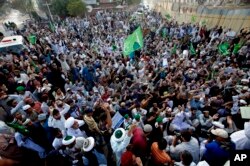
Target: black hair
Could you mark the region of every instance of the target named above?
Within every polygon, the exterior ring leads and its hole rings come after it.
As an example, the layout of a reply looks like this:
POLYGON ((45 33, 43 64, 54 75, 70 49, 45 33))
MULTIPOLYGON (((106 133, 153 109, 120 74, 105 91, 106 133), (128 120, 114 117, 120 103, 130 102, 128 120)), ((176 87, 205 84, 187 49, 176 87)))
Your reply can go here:
POLYGON ((7 100, 7 105, 10 106, 12 106, 13 101, 14 101, 16 100, 12 99, 8 101, 7 100))
POLYGON ((163 138, 159 140, 158 143, 158 147, 161 151, 162 150, 166 149, 167 145, 167 141, 163 138))
POLYGON ((183 165, 186 166, 190 166, 191 162, 192 164, 193 158, 190 152, 189 152, 185 150, 181 153, 182 163, 183 165))
POLYGON ((182 130, 184 131, 181 131, 181 135, 184 140, 188 142, 191 140, 191 135, 190 131, 186 130, 182 130))
POLYGON ((58 114, 59 112, 59 110, 55 109, 54 108, 52 115, 54 116, 58 114))
POLYGON ((71 104, 75 101, 73 99, 69 99, 65 102, 70 105, 71 104))
POLYGON ((105 121, 107 118, 107 114, 105 113, 101 113, 100 115, 100 119, 101 121, 105 121))
POLYGON ((51 128, 51 132, 53 136, 57 136, 58 133, 62 131, 58 128, 51 128))

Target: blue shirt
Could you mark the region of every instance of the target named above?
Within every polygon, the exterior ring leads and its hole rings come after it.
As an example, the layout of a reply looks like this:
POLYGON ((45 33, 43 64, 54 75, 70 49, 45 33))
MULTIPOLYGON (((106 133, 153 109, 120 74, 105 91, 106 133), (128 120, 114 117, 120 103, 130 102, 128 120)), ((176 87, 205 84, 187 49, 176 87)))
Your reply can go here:
POLYGON ((88 81, 93 81, 94 78, 93 77, 92 73, 90 72, 88 67, 84 67, 82 71, 82 74, 83 78, 87 80, 88 81))
POLYGON ((191 107, 197 109, 198 111, 201 107, 201 105, 202 103, 198 100, 192 99, 190 102, 191 107))
MULTIPOLYGON (((230 156, 230 152, 228 149, 228 151, 222 148, 220 143, 217 141, 213 141, 210 143, 206 144, 206 151, 204 155, 204 159, 208 162, 208 164, 212 166, 215 165, 217 166, 224 165, 227 160, 229 160, 230 156)), ((236 149, 233 147, 235 147, 233 143, 232 142, 230 150, 232 149, 236 149)))

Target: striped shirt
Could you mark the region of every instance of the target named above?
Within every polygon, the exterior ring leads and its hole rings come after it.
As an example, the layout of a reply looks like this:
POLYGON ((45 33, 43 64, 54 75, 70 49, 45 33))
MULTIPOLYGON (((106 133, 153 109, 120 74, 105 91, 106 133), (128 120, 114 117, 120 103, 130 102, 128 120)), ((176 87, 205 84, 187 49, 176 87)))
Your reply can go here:
POLYGON ((171 158, 170 157, 166 152, 165 150, 160 150, 158 147, 158 143, 156 142, 154 142, 151 147, 151 151, 153 160, 155 164, 160 164, 158 165, 163 164, 169 163, 171 162, 171 158))

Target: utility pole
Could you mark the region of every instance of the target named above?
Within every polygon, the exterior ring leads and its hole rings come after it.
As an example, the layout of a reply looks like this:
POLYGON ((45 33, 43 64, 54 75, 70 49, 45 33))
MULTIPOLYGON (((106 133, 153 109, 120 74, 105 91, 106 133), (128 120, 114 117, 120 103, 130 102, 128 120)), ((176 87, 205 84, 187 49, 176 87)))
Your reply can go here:
POLYGON ((52 22, 54 22, 53 17, 50 10, 49 5, 50 5, 52 4, 48 4, 47 0, 44 2, 46 3, 42 5, 46 6, 49 12, 50 17, 52 22))

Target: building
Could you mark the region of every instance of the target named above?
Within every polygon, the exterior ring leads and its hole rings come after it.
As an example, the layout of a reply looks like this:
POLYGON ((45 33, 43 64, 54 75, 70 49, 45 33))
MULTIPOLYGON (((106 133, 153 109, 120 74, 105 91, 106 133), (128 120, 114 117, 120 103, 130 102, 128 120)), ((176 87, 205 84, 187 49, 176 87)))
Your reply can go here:
POLYGON ((221 26, 224 28, 231 28, 237 32, 242 28, 250 27, 250 15, 249 11, 250 7, 250 0, 157 0, 157 4, 155 0, 143 0, 144 4, 149 6, 150 8, 162 13, 163 15, 170 14, 172 18, 181 23, 184 22, 191 22, 196 24, 200 24, 204 23, 209 28, 215 26, 221 26))

